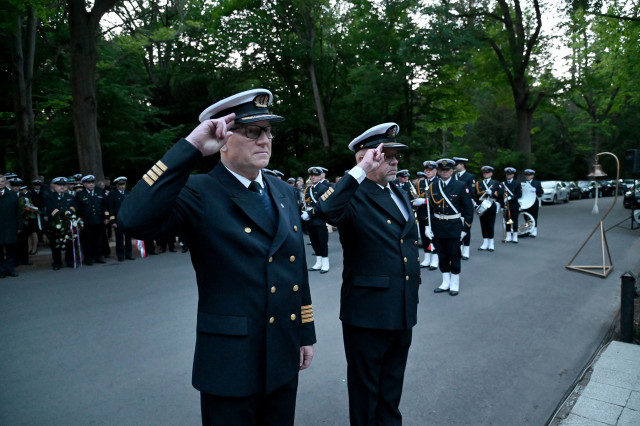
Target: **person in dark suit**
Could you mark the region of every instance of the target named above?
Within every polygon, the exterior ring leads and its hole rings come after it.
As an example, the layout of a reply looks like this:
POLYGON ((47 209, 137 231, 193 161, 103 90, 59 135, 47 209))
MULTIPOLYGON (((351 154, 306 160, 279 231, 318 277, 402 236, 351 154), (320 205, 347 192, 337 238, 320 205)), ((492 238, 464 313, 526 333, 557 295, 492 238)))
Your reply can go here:
POLYGON ((269 163, 275 123, 285 119, 268 111, 273 96, 267 89, 254 89, 231 96, 208 107, 200 116, 201 123, 186 138, 179 141, 143 176, 119 209, 118 226, 137 239, 149 239, 178 232, 188 243, 199 292, 196 343, 191 384, 201 393, 202 422, 206 425, 293 425, 299 371, 311 365, 316 337, 299 211, 291 190, 284 181, 260 172, 269 163), (210 173, 191 175, 192 171, 203 157, 220 152, 220 161, 210 173))
POLYGON ((83 190, 77 192, 76 197, 76 203, 78 208, 78 212, 84 223, 83 237, 82 242, 85 255, 84 263, 87 265, 93 265, 93 263, 105 263, 103 256, 103 246, 105 235, 105 227, 109 222, 109 214, 106 197, 103 189, 95 185, 95 175, 87 175, 81 178, 83 190))
POLYGON ((56 241, 56 227, 63 216, 71 216, 76 213, 77 207, 74 196, 68 193, 67 180, 65 177, 59 177, 52 180, 55 192, 45 199, 45 208, 46 214, 45 219, 48 225, 49 239, 51 246, 54 270, 60 270, 62 263, 62 251, 65 250, 65 262, 68 267, 75 267, 77 262, 74 258, 75 249, 73 239, 62 243, 56 241))
POLYGON ((7 188, 7 180, 4 175, 0 175, 0 218, 2 218, 0 228, 0 278, 11 277, 17 277, 15 270, 15 257, 16 247, 18 240, 18 235, 21 231, 23 226, 23 218, 17 194, 7 188))
POLYGON ((476 181, 474 194, 476 198, 477 205, 484 209, 484 213, 479 218, 483 240, 482 245, 477 249, 483 251, 487 250, 491 252, 495 250, 494 232, 496 215, 503 198, 504 190, 500 182, 492 178, 494 169, 492 166, 484 166, 480 169, 484 178, 476 181), (485 205, 490 203, 488 209, 485 205))
POLYGON ((455 164, 453 160, 444 158, 437 161, 439 179, 436 184, 432 185, 427 195, 431 213, 431 228, 425 232, 432 235, 433 242, 439 255, 439 267, 442 274, 442 284, 433 291, 439 293, 447 292, 452 296, 457 296, 459 292, 461 265, 461 256, 460 243, 470 231, 473 217, 473 205, 470 192, 465 183, 451 178, 455 164))
POLYGON ((521 183, 514 178, 516 171, 516 169, 512 167, 506 167, 504 170, 506 179, 503 183, 504 191, 504 217, 506 229, 506 237, 504 242, 518 243, 518 219, 520 208, 519 202, 518 201, 522 195, 521 183))
POLYGON ((328 254, 328 231, 326 222, 316 214, 318 202, 323 194, 330 189, 329 185, 322 180, 323 172, 321 167, 312 167, 308 169, 311 186, 306 187, 304 193, 304 208, 301 214, 302 220, 306 222, 309 238, 316 257, 316 262, 308 271, 320 271, 321 274, 326 273, 330 270, 330 266, 328 254))
POLYGON ((530 237, 535 238, 537 235, 538 218, 539 210, 541 202, 541 198, 544 193, 544 191, 541 185, 540 181, 535 179, 535 171, 532 169, 524 169, 525 179, 525 185, 522 187, 529 191, 534 192, 537 198, 535 202, 528 208, 523 211, 530 213, 533 217, 535 224, 531 229, 529 235, 530 237))
POLYGON ((396 174, 396 178, 393 182, 396 186, 404 191, 408 194, 411 200, 412 198, 412 189, 413 187, 410 181, 410 172, 406 169, 401 169, 396 174))
POLYGON ((418 197, 411 202, 418 208, 416 212, 418 220, 421 239, 425 256, 421 264, 422 269, 428 267, 430 271, 438 269, 438 255, 432 242, 431 237, 426 235, 425 231, 429 225, 429 208, 425 202, 429 188, 432 184, 437 183, 437 165, 435 161, 428 160, 423 163, 425 179, 419 182, 417 191, 418 197))
POLYGON ((374 126, 350 142, 349 149, 356 152, 356 165, 329 191, 322 196, 319 205, 319 214, 330 224, 339 227, 344 259, 344 266, 340 308, 347 368, 350 425, 401 425, 402 417, 399 408, 408 353, 412 338, 412 328, 417 322, 418 289, 421 282, 418 246, 418 230, 409 198, 406 193, 390 183, 395 177, 401 150, 408 146, 396 141, 399 125, 390 122, 374 126))
POLYGON ((130 260, 134 260, 132 253, 132 248, 131 237, 118 227, 117 220, 120 208, 122 204, 129 194, 129 192, 126 188, 127 178, 121 175, 114 180, 115 188, 110 190, 107 200, 108 210, 110 214, 109 219, 109 225, 115 232, 115 249, 118 261, 122 262, 126 259, 130 260))
MULTIPOLYGON (((455 164, 456 171, 453 176, 455 180, 462 181, 466 186, 471 196, 472 203, 475 203, 475 176, 466 170, 466 164, 469 160, 467 158, 457 157, 452 157, 455 164)), ((470 231, 461 242, 461 247, 462 259, 465 260, 469 259, 470 253, 470 241, 471 235, 470 231)))

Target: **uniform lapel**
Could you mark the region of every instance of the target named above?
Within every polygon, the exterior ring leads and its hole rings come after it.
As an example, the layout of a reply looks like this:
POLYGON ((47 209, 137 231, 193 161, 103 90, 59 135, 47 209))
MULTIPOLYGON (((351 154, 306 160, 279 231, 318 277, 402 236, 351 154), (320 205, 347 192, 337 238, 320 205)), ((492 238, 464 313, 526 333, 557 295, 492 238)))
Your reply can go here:
POLYGON ((211 173, 215 175, 220 181, 222 187, 229 191, 231 200, 258 226, 271 236, 273 236, 274 229, 270 218, 265 215, 265 211, 260 198, 246 188, 230 173, 222 163, 219 163, 211 173))
POLYGON ((263 175, 268 186, 274 206, 278 216, 276 233, 269 251, 271 255, 276 252, 285 241, 289 233, 292 228, 291 223, 290 213, 288 208, 287 193, 281 191, 278 184, 277 186, 273 180, 263 175))
MULTIPOLYGON (((397 221, 401 223, 405 223, 404 217, 398 207, 390 196, 374 182, 366 178, 361 185, 366 185, 364 187, 372 200, 382 208, 385 212, 389 214, 397 221)), ((392 187, 396 185, 389 185, 392 187)), ((395 195, 398 195, 397 191, 395 195)))

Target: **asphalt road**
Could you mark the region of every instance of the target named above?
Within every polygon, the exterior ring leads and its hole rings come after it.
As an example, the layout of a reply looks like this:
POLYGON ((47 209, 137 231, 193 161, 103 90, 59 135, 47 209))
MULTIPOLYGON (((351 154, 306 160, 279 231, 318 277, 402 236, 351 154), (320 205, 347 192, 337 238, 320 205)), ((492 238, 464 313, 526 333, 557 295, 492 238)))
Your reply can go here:
MULTIPOLYGON (((518 245, 498 243, 494 253, 476 251, 482 240, 477 219, 473 225, 471 259, 463 262, 460 296, 432 293, 440 283, 440 272, 424 270, 419 315, 408 362, 401 408, 405 425, 543 425, 607 333, 619 307, 619 277, 627 270, 639 271, 640 229, 630 230, 629 213, 618 203, 605 222, 606 234, 615 270, 605 279, 564 269, 614 198, 600 199, 600 216, 591 215, 592 199, 541 208, 538 239, 523 238, 518 245)), ((199 425, 199 395, 189 384, 195 334, 197 290, 188 253, 168 253, 134 261, 55 271, 46 266, 21 268, 19 277, 0 280, 0 425, 199 425)), ((301 373, 296 416, 298 425, 348 425, 346 372, 338 310, 342 257, 337 232, 330 235, 331 272, 310 276, 318 341, 312 367, 301 373)), ((573 264, 602 264, 601 243, 596 233, 573 264)), ((312 250, 307 245, 309 265, 312 250)))

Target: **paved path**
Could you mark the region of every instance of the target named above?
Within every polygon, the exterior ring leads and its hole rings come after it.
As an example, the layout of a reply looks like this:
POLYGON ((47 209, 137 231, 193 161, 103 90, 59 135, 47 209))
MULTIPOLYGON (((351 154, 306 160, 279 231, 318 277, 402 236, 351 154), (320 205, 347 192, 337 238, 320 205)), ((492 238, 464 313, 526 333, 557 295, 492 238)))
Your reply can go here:
MULTIPOLYGON (((460 295, 456 297, 431 292, 440 282, 440 273, 422 269, 423 286, 401 405, 405 425, 544 425, 607 335, 619 306, 620 276, 627 270, 639 270, 640 230, 630 230, 627 221, 606 231, 615 269, 606 280, 564 268, 600 218, 590 214, 593 200, 582 200, 563 205, 543 206, 538 239, 522 239, 518 245, 499 244, 494 254, 475 250, 481 241, 477 220, 473 227, 471 260, 464 261, 460 295)), ((188 254, 168 253, 135 261, 53 271, 44 266, 20 268, 20 277, 0 280, 0 425, 196 425, 200 423, 198 395, 190 385, 196 313, 197 290, 188 254)), ((336 232, 330 235, 331 272, 310 275, 318 339, 313 367, 301 373, 296 424, 304 426, 348 424, 345 365, 338 311, 342 256, 336 232)), ((594 265, 601 257, 600 242, 592 239, 577 261, 594 265)), ((607 228, 629 216, 619 205, 610 213, 607 228)), ((612 199, 599 200, 603 212, 612 199)))
POLYGON ((559 426, 591 426, 602 425, 635 426, 640 425, 640 345, 628 344, 615 341, 610 343, 598 358, 589 373, 589 377, 586 384, 580 384, 568 402, 572 405, 569 415, 559 422, 559 426))

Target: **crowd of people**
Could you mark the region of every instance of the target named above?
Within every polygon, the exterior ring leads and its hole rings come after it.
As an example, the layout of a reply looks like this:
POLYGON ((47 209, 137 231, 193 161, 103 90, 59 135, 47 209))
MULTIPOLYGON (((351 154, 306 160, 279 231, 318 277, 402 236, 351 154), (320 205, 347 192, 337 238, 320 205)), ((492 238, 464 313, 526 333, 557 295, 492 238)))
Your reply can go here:
MULTIPOLYGON (((177 234, 190 251, 198 288, 196 343, 191 383, 200 393, 202 423, 208 425, 293 425, 299 372, 312 365, 316 335, 308 272, 329 272, 328 227, 336 227, 342 247, 343 265, 340 312, 347 369, 349 416, 351 425, 398 425, 403 422, 399 407, 413 326, 417 323, 418 292, 421 282, 421 268, 440 269, 442 282, 433 292, 459 295, 462 260, 470 258, 470 233, 474 215, 480 216, 483 242, 478 251, 495 251, 494 230, 498 209, 505 211, 505 243, 517 243, 519 200, 523 190, 538 192, 533 170, 526 169, 528 183, 524 186, 514 179, 515 168, 505 168, 505 181, 493 180, 493 166, 483 166, 481 181, 465 170, 467 159, 460 157, 426 160, 418 180, 411 182, 409 170, 397 170, 406 146, 398 141, 399 125, 391 122, 375 125, 352 140, 347 147, 354 153, 355 165, 333 183, 326 181, 326 167, 308 167, 309 180, 289 178, 277 170, 268 170, 275 124, 285 120, 269 111, 273 96, 267 89, 253 89, 233 95, 206 108, 199 117, 200 123, 188 136, 180 140, 143 175, 130 194, 126 189, 126 176, 97 186, 93 175, 73 176, 78 184, 64 177, 53 179, 45 191, 40 178, 33 181, 34 190, 22 189, 22 183, 11 176, 12 189, 4 189, 5 176, 0 177, 0 213, 11 210, 16 216, 11 232, 16 242, 26 228, 25 235, 46 231, 52 248, 54 270, 62 266, 62 251, 67 266, 104 262, 107 232, 116 233, 116 252, 119 262, 131 258, 131 237, 144 242, 147 253, 152 254, 154 240, 174 241, 177 234), (191 174, 202 156, 220 155, 220 161, 210 173, 191 174), (316 258, 312 266, 307 265, 303 235, 306 230, 316 258), (44 218, 36 227, 25 215, 28 204, 44 218), (426 256, 420 260, 420 239, 426 256)), ((0 233, 0 245, 6 254, 3 267, 11 260, 12 238, 0 233)), ((3 275, 16 276, 5 267, 3 275)))
MULTIPOLYGON (((110 241, 114 241, 117 261, 134 260, 132 239, 117 226, 117 217, 120 206, 129 194, 126 177, 121 176, 113 180, 107 177, 97 184, 95 176, 78 174, 68 177, 57 177, 46 183, 42 176, 32 180, 28 186, 19 176, 12 173, 0 174, 0 215, 7 226, 0 228, 0 278, 17 277, 16 268, 22 265, 29 265, 33 263, 30 257, 38 254, 39 246, 45 244, 50 245, 53 269, 58 270, 64 266, 73 268, 105 263, 105 259, 112 256, 110 241)), ((167 250, 175 253, 178 243, 183 253, 188 251, 188 246, 181 240, 176 241, 177 235, 156 240, 152 239, 138 242, 138 248, 142 256, 158 254, 167 250)))

